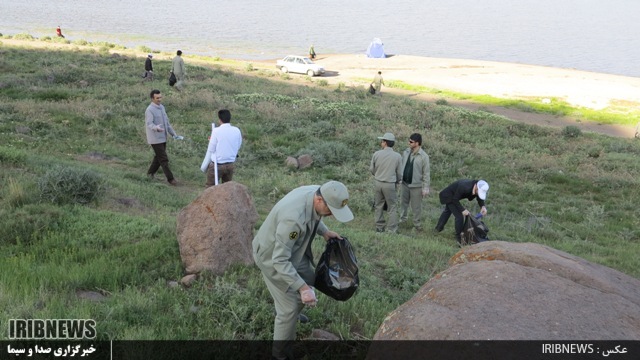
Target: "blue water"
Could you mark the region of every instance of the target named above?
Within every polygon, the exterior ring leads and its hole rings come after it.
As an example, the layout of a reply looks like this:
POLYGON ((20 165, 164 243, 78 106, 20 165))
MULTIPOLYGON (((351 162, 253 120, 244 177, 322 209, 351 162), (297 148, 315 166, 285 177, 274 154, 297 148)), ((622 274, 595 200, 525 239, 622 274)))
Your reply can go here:
POLYGON ((633 0, 384 0, 265 1, 255 0, 214 1, 198 0, 106 0, 100 1, 78 0, 53 1, 49 0, 0 0, 0 34, 28 33, 37 37, 53 35, 55 27, 60 25, 67 38, 118 43, 130 47, 145 45, 155 50, 170 51, 181 49, 186 53, 241 59, 275 59, 290 53, 304 54, 313 42, 317 53, 364 53, 374 36, 383 39, 386 53, 435 57, 487 60, 531 64, 640 77, 640 1, 633 0))

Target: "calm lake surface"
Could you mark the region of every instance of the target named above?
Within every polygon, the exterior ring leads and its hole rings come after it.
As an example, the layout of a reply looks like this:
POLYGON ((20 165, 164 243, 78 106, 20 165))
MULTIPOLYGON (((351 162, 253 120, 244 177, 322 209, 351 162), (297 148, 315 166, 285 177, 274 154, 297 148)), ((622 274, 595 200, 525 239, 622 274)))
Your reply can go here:
POLYGON ((0 34, 27 33, 37 37, 54 35, 56 26, 60 26, 69 40, 105 41, 132 47, 143 45, 155 50, 170 51, 181 49, 186 53, 250 60, 279 58, 290 53, 305 54, 310 44, 314 44, 317 53, 364 53, 374 36, 383 40, 386 53, 432 57, 474 59, 531 64, 640 77, 640 0, 332 0, 303 1, 281 0, 226 0, 105 0, 101 1, 83 0, 0 0, 0 34))

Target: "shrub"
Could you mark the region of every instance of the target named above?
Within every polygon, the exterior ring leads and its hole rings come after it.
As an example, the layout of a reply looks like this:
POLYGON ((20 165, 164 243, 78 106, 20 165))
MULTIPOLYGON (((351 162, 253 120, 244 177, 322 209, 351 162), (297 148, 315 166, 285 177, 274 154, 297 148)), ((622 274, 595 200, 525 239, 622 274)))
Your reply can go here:
POLYGON ((83 46, 91 45, 89 43, 89 42, 83 39, 78 39, 80 40, 74 40, 72 43, 76 45, 83 46))
POLYGON ((297 156, 305 154, 310 155, 313 159, 315 166, 320 167, 328 165, 340 165, 345 163, 352 158, 352 151, 348 146, 340 142, 321 142, 317 143, 313 143, 298 152, 297 156))
POLYGON ((143 45, 137 47, 137 49, 138 51, 146 53, 152 53, 152 49, 147 46, 141 46, 143 45))
POLYGON ((28 185, 23 181, 17 180, 13 178, 9 178, 6 184, 5 193, 5 198, 6 202, 10 207, 14 208, 22 206, 30 202, 32 192, 28 185))
POLYGON ((437 99, 435 103, 438 105, 449 105, 447 100, 440 98, 442 99, 437 99))
POLYGON ((39 180, 38 185, 40 195, 43 200, 58 204, 86 204, 98 199, 104 192, 104 183, 100 175, 92 171, 84 169, 77 169, 61 166, 56 166, 51 169, 39 180))
POLYGON ((23 33, 18 33, 20 34, 16 34, 13 38, 17 40, 34 40, 34 38, 32 35, 23 33))
POLYGON ((324 79, 321 79, 316 82, 317 84, 318 85, 323 87, 328 85, 328 81, 324 79))
POLYGON ((570 125, 565 127, 562 131, 562 135, 566 138, 575 138, 581 135, 582 131, 578 127, 573 125, 570 125))
POLYGON ((254 68, 252 64, 253 63, 247 63, 245 66, 245 71, 250 72, 254 70, 254 68))
POLYGON ((16 165, 18 164, 22 164, 26 161, 27 157, 27 153, 23 151, 18 149, 0 146, 0 163, 5 164, 12 164, 16 165))

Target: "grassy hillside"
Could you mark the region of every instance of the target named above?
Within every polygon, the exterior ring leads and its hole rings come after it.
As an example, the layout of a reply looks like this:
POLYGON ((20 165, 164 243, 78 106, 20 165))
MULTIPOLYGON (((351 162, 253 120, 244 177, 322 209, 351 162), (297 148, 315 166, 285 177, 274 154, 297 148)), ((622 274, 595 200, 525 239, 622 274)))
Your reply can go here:
MULTIPOLYGON (((447 261, 456 251, 452 220, 442 234, 414 233, 410 226, 400 228, 400 235, 375 234, 371 204, 373 196, 369 162, 379 143, 376 137, 390 130, 399 140, 396 150, 403 150, 410 133, 421 132, 432 164, 432 194, 425 202, 426 228, 434 226, 440 211, 436 193, 458 178, 485 178, 490 184, 487 221, 492 239, 541 243, 640 277, 640 224, 637 207, 640 202, 640 141, 580 133, 576 127, 554 130, 515 123, 487 112, 474 112, 392 96, 370 97, 361 89, 327 87, 322 79, 294 82, 299 76, 253 69, 252 65, 185 56, 189 77, 185 91, 177 92, 164 81, 171 62, 155 59, 156 81, 142 83, 143 59, 130 52, 111 54, 109 45, 39 49, 0 46, 0 184, 0 318, 1 329, 9 318, 40 319, 95 318, 99 339, 271 339, 273 317, 271 299, 256 266, 236 266, 220 278, 205 274, 189 289, 166 285, 184 276, 175 235, 177 213, 204 190, 205 175, 199 170, 216 110, 227 107, 245 137, 234 179, 249 187, 262 221, 276 201, 296 186, 339 180, 348 186, 356 219, 346 225, 327 218, 328 226, 351 239, 361 265, 361 287, 352 299, 342 304, 321 295, 319 306, 306 312, 313 322, 299 326, 299 336, 306 337, 313 328, 322 328, 348 339, 370 339, 389 312, 410 298, 421 285, 447 266, 447 261), (144 114, 152 88, 161 89, 173 128, 186 139, 167 144, 171 167, 181 185, 176 188, 144 176, 153 154, 144 136, 144 114), (284 167, 285 157, 311 153, 316 162, 310 169, 299 171, 284 167), (90 301, 79 296, 86 290, 106 295, 103 301, 90 301)), ((322 241, 313 244, 316 257, 323 251, 322 241)))

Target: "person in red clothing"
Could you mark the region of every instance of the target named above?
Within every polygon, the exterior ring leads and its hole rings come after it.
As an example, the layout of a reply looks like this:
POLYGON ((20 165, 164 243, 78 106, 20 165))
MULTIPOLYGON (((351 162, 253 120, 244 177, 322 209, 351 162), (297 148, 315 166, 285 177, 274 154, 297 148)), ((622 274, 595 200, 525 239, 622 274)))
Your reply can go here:
POLYGON ((65 38, 61 31, 61 29, 59 25, 56 29, 56 33, 58 37, 60 37, 65 38))

